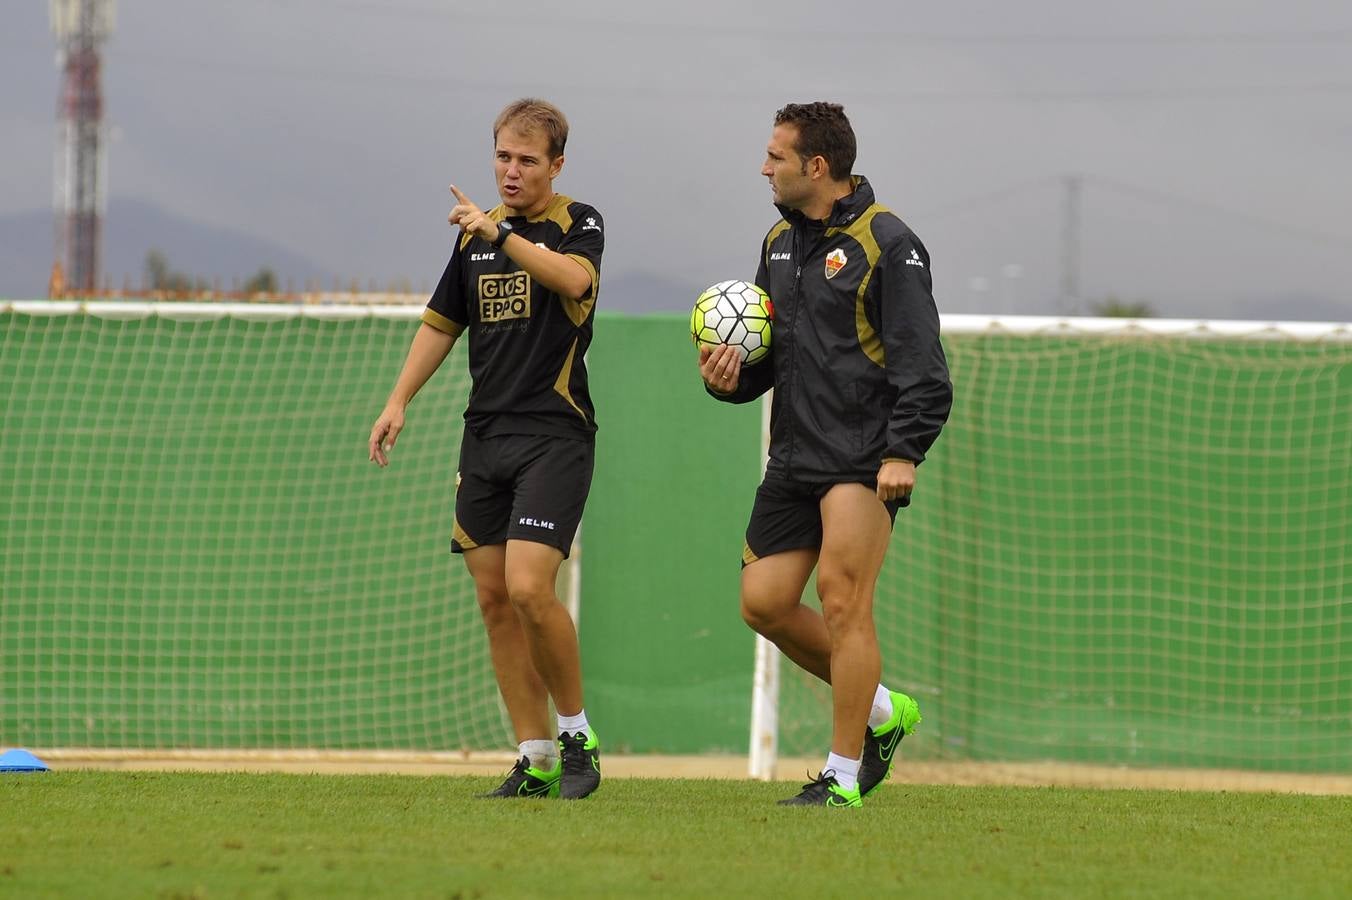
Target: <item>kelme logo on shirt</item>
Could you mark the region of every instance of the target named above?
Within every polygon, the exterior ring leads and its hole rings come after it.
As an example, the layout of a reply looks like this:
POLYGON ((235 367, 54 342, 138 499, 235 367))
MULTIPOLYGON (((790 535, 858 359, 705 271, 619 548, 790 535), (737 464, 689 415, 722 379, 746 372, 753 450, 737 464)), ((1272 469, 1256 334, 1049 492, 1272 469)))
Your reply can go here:
POLYGON ((490 323, 514 319, 530 318, 530 277, 525 271, 520 271, 508 274, 486 274, 479 277, 479 317, 481 322, 490 323))
POLYGON ((825 277, 828 279, 833 278, 840 270, 844 268, 847 262, 847 257, 841 248, 836 248, 827 255, 825 262, 825 277))

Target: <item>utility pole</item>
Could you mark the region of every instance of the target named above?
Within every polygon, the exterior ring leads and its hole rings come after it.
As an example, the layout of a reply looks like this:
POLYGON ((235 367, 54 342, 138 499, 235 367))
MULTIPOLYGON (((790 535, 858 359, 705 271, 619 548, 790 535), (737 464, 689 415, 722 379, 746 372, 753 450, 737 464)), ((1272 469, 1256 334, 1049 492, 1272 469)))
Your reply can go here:
POLYGON ((1080 203, 1082 177, 1077 175, 1063 176, 1064 195, 1063 218, 1063 248, 1060 311, 1065 314, 1078 312, 1080 297, 1080 203))
POLYGON ((57 114, 57 138, 54 179, 55 255, 52 276, 52 294, 91 293, 97 286, 100 264, 102 219, 106 203, 106 162, 104 138, 100 47, 113 31, 114 0, 50 0, 51 25, 58 44, 57 61, 62 70, 62 83, 57 114))

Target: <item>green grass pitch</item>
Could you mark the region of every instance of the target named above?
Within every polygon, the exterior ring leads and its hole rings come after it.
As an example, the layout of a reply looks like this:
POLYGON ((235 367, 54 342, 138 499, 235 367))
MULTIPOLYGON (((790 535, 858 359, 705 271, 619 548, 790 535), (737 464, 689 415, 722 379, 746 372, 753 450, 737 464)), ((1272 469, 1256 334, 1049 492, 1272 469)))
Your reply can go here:
POLYGON ((885 785, 858 811, 777 808, 773 801, 794 792, 796 785, 706 780, 611 779, 584 802, 474 800, 497 779, 478 777, 334 776, 57 771, 43 774, 0 775, 0 897, 417 897, 440 898, 551 897, 1060 897, 1352 897, 1352 797, 1121 790, 885 785))

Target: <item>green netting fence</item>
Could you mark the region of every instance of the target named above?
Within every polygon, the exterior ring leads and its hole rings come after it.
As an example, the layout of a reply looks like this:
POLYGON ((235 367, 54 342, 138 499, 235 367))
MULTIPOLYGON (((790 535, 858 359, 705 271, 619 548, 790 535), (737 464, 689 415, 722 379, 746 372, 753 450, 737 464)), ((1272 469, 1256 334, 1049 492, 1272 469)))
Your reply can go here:
MULTIPOLYGON (((251 310, 228 316, 124 307, 92 313, 0 306, 0 745, 51 747, 476 750, 509 745, 469 580, 447 549, 465 379, 462 347, 416 400, 390 470, 366 462, 365 439, 407 349, 417 311, 251 310)), ((949 327, 946 340, 958 397, 951 423, 921 473, 915 504, 900 516, 877 600, 888 682, 922 700, 924 729, 905 749, 913 756, 1352 772, 1352 343, 1336 332, 1325 339, 1254 339, 1115 333, 1017 333, 949 327)), ((760 410, 713 403, 700 390, 682 317, 601 315, 589 361, 600 425, 596 479, 580 539, 581 627, 589 712, 614 750, 745 753, 748 741, 753 641, 736 610, 741 534, 760 469, 760 410)), ((781 753, 820 755, 828 742, 827 691, 783 666, 781 753)))

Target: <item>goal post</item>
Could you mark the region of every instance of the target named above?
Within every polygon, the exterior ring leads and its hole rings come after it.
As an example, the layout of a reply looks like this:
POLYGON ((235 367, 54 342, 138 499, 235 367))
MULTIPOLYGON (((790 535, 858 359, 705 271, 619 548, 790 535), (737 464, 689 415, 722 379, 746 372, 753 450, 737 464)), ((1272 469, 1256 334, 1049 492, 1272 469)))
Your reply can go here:
MULTIPOLYGON (((754 642, 753 682, 750 745, 748 758, 750 778, 760 780, 773 780, 778 756, 778 706, 779 702, 781 654, 772 642, 758 634, 754 642)), ((764 464, 768 457, 772 390, 763 397, 760 405, 762 421, 761 425, 760 458, 764 464)))
MULTIPOLYGON (((903 749, 910 758, 1223 767, 1296 771, 1347 771, 1352 765, 1352 324, 948 315, 941 322, 956 394, 951 420, 919 474, 914 504, 899 515, 876 593, 875 613, 887 685, 919 699, 925 722, 903 749)), ((778 653, 758 640, 752 702, 750 776, 772 778, 776 756, 817 756, 830 747, 830 688, 791 665, 778 666, 778 653)))

